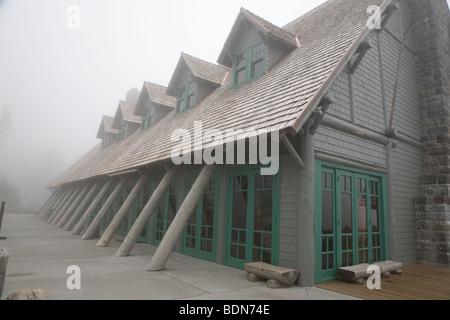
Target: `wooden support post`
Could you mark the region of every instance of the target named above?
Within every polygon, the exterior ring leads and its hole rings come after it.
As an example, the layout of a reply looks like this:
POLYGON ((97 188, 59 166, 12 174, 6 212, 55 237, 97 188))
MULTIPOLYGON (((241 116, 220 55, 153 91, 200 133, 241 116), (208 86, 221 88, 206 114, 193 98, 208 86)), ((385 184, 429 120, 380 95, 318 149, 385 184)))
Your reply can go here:
POLYGON ((0 298, 2 297, 3 291, 6 275, 6 270, 8 262, 9 256, 9 254, 7 250, 3 248, 0 248, 0 298))
POLYGON ((80 186, 76 187, 76 188, 71 196, 64 206, 59 212, 53 220, 54 221, 51 221, 52 224, 57 225, 57 224, 61 219, 69 210, 75 200, 79 195, 82 190, 82 189, 80 186))
MULTIPOLYGON (((6 204, 6 202, 2 202, 1 204, 0 213, 0 230, 1 232, 3 218, 5 210, 6 204)), ((6 237, 0 237, 0 240, 6 240, 6 237)))
POLYGON ((151 171, 147 171, 144 175, 142 175, 122 206, 114 217, 107 229, 103 234, 96 246, 99 247, 107 247, 110 241, 116 232, 120 225, 121 221, 125 218, 136 199, 147 181, 151 171))
POLYGON ((72 232, 72 235, 79 235, 82 231, 84 222, 86 218, 96 210, 98 206, 109 190, 112 184, 113 180, 114 179, 109 179, 104 185, 103 187, 88 209, 81 218, 80 220, 72 232))
POLYGON ((299 171, 299 192, 298 196, 299 200, 298 205, 298 251, 297 253, 298 265, 297 269, 300 273, 298 280, 298 285, 302 287, 309 287, 314 286, 314 263, 315 259, 314 236, 314 219, 315 215, 314 206, 314 191, 315 167, 315 157, 314 138, 310 130, 313 124, 313 120, 309 120, 304 128, 305 134, 300 137, 300 148, 299 152, 305 164, 305 168, 299 171))
POLYGON ((372 131, 347 122, 343 120, 333 116, 325 115, 322 120, 321 125, 337 130, 356 136, 360 138, 375 142, 385 146, 391 142, 391 139, 382 134, 372 131))
POLYGON ((101 185, 100 182, 96 182, 91 188, 88 194, 79 206, 78 208, 69 220, 64 226, 64 230, 66 231, 70 231, 76 222, 78 218, 83 212, 87 205, 92 199, 97 192, 101 185))
POLYGON ((45 221, 50 222, 53 220, 58 213, 59 211, 64 205, 70 196, 73 188, 69 187, 67 187, 67 189, 64 193, 60 200, 54 208, 54 209, 53 213, 49 214, 45 219, 45 221))
POLYGON ((205 165, 177 213, 174 220, 167 231, 160 245, 156 251, 147 269, 149 271, 158 271, 163 270, 170 255, 174 247, 187 223, 195 208, 209 181, 215 170, 216 166, 214 165, 205 165))
POLYGON ((122 244, 117 251, 116 256, 121 257, 129 255, 141 232, 146 225, 152 216, 160 200, 164 195, 169 186, 180 170, 180 166, 175 166, 168 171, 153 193, 151 197, 136 220, 128 234, 122 244))
POLYGON ((84 240, 89 240, 93 239, 96 233, 100 228, 101 223, 103 219, 107 214, 109 209, 110 209, 114 202, 117 198, 122 190, 125 186, 128 180, 129 179, 123 178, 116 187, 98 213, 88 228, 84 233, 81 239, 84 240))
POLYGON ((86 185, 81 191, 70 207, 57 224, 57 227, 62 228, 74 212, 75 212, 79 205, 85 197, 89 190, 89 185, 86 185))
POLYGON ((64 188, 60 188, 56 193, 56 196, 52 203, 37 217, 43 220, 45 220, 47 217, 49 213, 49 211, 57 207, 59 203, 63 197, 65 192, 65 190, 61 190, 64 188))
POLYGON ((55 193, 52 193, 52 194, 47 200, 35 216, 38 217, 42 214, 43 210, 44 212, 45 210, 51 203, 55 197, 55 193))

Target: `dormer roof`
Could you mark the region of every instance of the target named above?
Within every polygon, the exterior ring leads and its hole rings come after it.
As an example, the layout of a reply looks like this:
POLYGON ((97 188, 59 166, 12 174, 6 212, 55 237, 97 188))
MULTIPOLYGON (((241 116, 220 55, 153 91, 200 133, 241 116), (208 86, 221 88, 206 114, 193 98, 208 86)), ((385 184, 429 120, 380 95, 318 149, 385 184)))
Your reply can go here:
POLYGON ((207 62, 198 58, 192 56, 182 52, 178 63, 168 87, 167 93, 168 95, 177 96, 173 89, 178 87, 184 85, 184 83, 179 83, 179 80, 184 73, 189 73, 195 81, 202 80, 218 86, 222 85, 230 69, 224 66, 207 62))
POLYGON ((103 115, 101 123, 98 131, 97 136, 98 139, 102 139, 104 138, 106 133, 118 134, 117 133, 119 132, 117 130, 112 128, 112 125, 114 118, 110 116, 103 115))
POLYGON ((298 38, 290 32, 277 26, 262 18, 243 8, 241 8, 238 16, 227 39, 218 59, 218 63, 226 66, 231 67, 233 62, 227 52, 232 51, 233 43, 236 36, 240 34, 241 29, 244 25, 243 22, 244 20, 253 24, 265 37, 279 42, 289 48, 294 49, 300 47, 300 44, 298 38))
POLYGON ((120 101, 112 124, 112 128, 115 129, 119 130, 120 129, 119 125, 122 118, 125 122, 140 124, 142 119, 134 114, 135 106, 135 105, 128 102, 122 101, 120 101))
POLYGON ((157 84, 148 82, 144 82, 144 86, 134 112, 134 115, 139 116, 144 116, 145 104, 147 97, 155 107, 161 107, 165 108, 169 110, 174 110, 176 102, 176 98, 172 96, 167 95, 167 87, 157 84))

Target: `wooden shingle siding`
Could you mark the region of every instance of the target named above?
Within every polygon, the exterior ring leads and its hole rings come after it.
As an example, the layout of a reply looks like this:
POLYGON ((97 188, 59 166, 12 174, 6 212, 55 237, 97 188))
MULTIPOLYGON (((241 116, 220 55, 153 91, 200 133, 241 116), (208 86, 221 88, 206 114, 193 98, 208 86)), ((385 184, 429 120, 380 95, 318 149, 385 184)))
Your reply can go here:
MULTIPOLYGON (((396 259, 407 263, 414 262, 416 258, 415 220, 413 198, 420 193, 419 177, 422 172, 422 155, 421 150, 399 142, 392 152, 392 159, 388 158, 385 146, 324 127, 320 127, 315 138, 317 151, 373 166, 386 169, 390 160, 392 167, 393 190, 388 190, 392 195, 392 212, 395 222, 394 239, 396 247, 396 259)), ((394 87, 401 43, 392 35, 402 39, 401 35, 406 29, 411 20, 408 2, 401 2, 383 31, 378 35, 373 31, 367 37, 372 46, 355 72, 352 76, 354 101, 355 124, 384 135, 389 120, 394 94, 394 87), (380 63, 379 48, 381 44, 381 65, 380 63), (381 78, 384 77, 384 89, 381 78), (383 92, 385 92, 385 101, 383 101, 383 92)), ((410 49, 404 48, 394 114, 393 128, 419 142, 422 132, 421 113, 418 101, 417 75, 414 55, 410 49)), ((327 113, 351 123, 351 92, 348 80, 350 76, 346 67, 334 82, 329 91, 334 102, 327 113)), ((412 47, 411 34, 407 42, 412 47)))
POLYGON ((381 83, 380 68, 377 49, 378 43, 374 33, 370 33, 368 39, 371 43, 373 47, 366 54, 363 60, 353 75, 353 83, 355 102, 355 120, 357 124, 377 132, 384 134, 386 127, 385 125, 381 83))
POLYGON ((280 223, 279 256, 279 265, 289 268, 295 268, 298 262, 297 255, 297 249, 298 239, 297 235, 298 231, 298 219, 299 205, 298 197, 299 177, 298 168, 290 157, 286 157, 281 159, 280 167, 282 168, 280 171, 281 175, 280 184, 280 223))
POLYGON ((319 128, 315 136, 315 146, 317 151, 337 156, 349 160, 366 164, 366 165, 386 168, 386 150, 382 145, 347 134, 330 128, 320 127, 319 128))
POLYGON ((341 74, 337 78, 332 85, 329 90, 329 94, 333 97, 333 105, 328 109, 328 113, 334 116, 350 122, 352 121, 351 108, 350 85, 349 75, 348 68, 345 68, 341 74))
POLYGON ((414 207, 414 196, 420 195, 420 187, 419 178, 422 173, 422 158, 421 153, 414 148, 404 144, 399 144, 393 154, 393 168, 394 172, 393 179, 394 188, 393 193, 393 202, 394 210, 391 214, 395 215, 396 226, 395 235, 390 235, 395 237, 395 244, 397 248, 397 257, 394 259, 407 263, 414 263, 417 261, 416 244, 415 220, 414 207))

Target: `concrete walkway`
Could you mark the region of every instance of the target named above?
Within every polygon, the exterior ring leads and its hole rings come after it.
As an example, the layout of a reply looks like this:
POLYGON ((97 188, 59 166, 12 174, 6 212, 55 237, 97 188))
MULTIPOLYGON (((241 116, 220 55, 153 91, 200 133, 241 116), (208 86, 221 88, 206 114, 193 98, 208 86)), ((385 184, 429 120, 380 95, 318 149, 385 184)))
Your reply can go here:
POLYGON ((0 241, 0 245, 10 253, 4 289, 1 300, 17 290, 27 290, 42 289, 48 291, 50 300, 209 300, 353 300, 354 298, 317 288, 306 288, 294 287, 283 289, 267 289, 264 282, 252 283, 248 282, 244 271, 200 260, 172 252, 164 272, 150 272, 145 271, 156 248, 146 244, 137 244, 129 257, 121 258, 114 256, 120 244, 117 239, 112 240, 109 248, 96 248, 97 240, 84 241, 70 233, 38 219, 34 215, 16 214, 5 214, 0 235, 8 238, 0 241), (81 289, 68 290, 67 281, 72 274, 67 273, 68 266, 79 266, 81 273, 81 289))

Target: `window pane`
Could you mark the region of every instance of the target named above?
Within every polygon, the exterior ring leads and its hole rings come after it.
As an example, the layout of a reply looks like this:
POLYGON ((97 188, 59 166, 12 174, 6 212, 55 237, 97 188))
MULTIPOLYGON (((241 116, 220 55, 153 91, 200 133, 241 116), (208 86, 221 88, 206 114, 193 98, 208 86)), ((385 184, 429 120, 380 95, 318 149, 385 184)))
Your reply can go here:
POLYGON ((252 71, 252 77, 255 77, 263 74, 264 72, 264 61, 262 60, 259 61, 253 64, 252 71))
POLYGON ((379 216, 379 204, 378 197, 372 196, 371 199, 371 213, 372 231, 374 232, 378 232, 380 231, 379 216))
POLYGON ((245 82, 246 78, 246 72, 245 68, 241 70, 237 70, 236 72, 236 76, 235 80, 236 84, 239 84, 245 82))
POLYGON ((329 191, 323 191, 322 194, 322 234, 333 234, 333 193, 329 191))
POLYGON ((363 233, 367 232, 367 197, 365 196, 358 196, 358 204, 357 202, 358 208, 358 232, 363 233))
POLYGON ((344 193, 341 195, 341 199, 342 221, 342 232, 345 233, 352 233, 353 228, 352 227, 352 196, 351 194, 344 193))
POLYGON ((236 61, 235 76, 235 84, 240 84, 246 81, 246 63, 247 65, 246 58, 246 54, 244 53, 239 56, 236 61))

